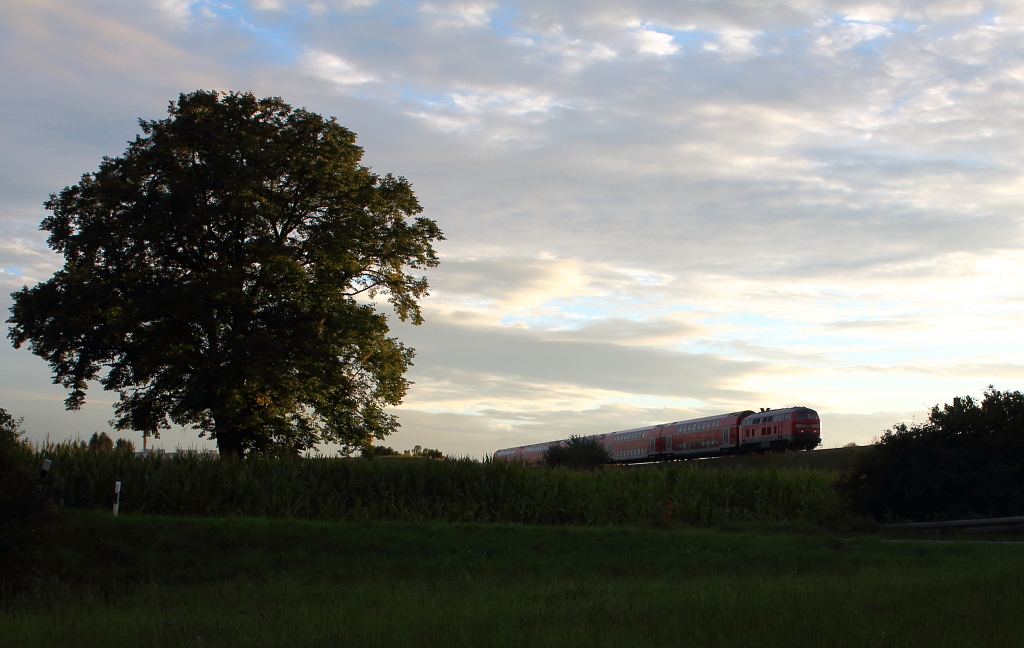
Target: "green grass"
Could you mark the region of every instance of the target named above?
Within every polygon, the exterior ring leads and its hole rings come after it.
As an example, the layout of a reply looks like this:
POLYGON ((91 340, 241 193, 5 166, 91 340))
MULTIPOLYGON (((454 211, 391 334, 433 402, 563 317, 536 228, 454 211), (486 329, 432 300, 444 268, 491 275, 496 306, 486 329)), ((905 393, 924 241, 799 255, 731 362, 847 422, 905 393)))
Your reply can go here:
POLYGON ((805 470, 844 473, 851 471, 857 460, 869 447, 864 445, 859 447, 822 449, 807 452, 763 453, 724 456, 708 460, 690 461, 689 464, 702 469, 731 469, 760 471, 765 470, 805 470))
POLYGON ((867 536, 844 538, 793 524, 746 526, 739 530, 623 527, 573 527, 385 521, 343 522, 104 515, 69 511, 41 531, 29 549, 14 558, 24 567, 21 593, 8 593, 0 617, 2 644, 14 646, 562 646, 1020 646, 1024 625, 1019 610, 1024 603, 1024 546, 886 541, 867 536))

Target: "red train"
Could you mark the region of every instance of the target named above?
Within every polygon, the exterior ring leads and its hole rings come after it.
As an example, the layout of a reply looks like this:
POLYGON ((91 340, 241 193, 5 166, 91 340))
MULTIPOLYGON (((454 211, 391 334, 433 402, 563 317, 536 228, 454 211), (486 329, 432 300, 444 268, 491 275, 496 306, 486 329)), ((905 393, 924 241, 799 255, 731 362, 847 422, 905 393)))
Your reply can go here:
MULTIPOLYGON (((612 463, 619 464, 705 457, 752 452, 799 450, 811 450, 821 443, 819 415, 814 410, 804 407, 792 407, 781 409, 754 411, 748 410, 614 432, 590 437, 605 446, 612 463)), ((494 460, 512 460, 533 463, 542 461, 544 452, 551 446, 561 444, 562 440, 498 450, 493 456, 494 460)))

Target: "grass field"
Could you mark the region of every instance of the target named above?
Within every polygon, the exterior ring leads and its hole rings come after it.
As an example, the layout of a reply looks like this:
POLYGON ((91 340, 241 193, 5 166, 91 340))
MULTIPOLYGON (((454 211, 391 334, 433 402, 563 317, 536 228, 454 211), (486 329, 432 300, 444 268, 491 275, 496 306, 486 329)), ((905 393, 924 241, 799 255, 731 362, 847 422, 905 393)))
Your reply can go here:
POLYGON ((849 472, 860 455, 869 449, 869 445, 846 448, 820 449, 809 452, 797 452, 731 455, 721 457, 710 460, 692 461, 688 463, 696 467, 707 469, 774 470, 806 470, 842 473, 849 472))
POLYGON ((6 596, 0 616, 0 644, 12 646, 795 646, 1015 646, 1024 634, 1024 546, 956 543, 888 542, 868 536, 846 538, 792 524, 721 529, 614 527, 571 527, 388 521, 345 522, 109 515, 69 510, 40 532, 28 552, 16 557, 28 589, 6 596))

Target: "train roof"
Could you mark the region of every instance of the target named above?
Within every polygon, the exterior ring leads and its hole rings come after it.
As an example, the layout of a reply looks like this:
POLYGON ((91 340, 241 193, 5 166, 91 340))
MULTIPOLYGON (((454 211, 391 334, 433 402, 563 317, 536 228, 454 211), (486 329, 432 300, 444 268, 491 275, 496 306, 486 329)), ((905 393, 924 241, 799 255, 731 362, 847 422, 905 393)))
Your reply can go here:
POLYGON ((777 408, 775 409, 767 408, 760 411, 747 414, 743 420, 746 421, 750 419, 758 417, 773 416, 779 414, 785 414, 800 411, 807 411, 812 413, 816 416, 818 415, 817 411, 812 408, 804 406, 789 406, 791 407, 777 408))
POLYGON ((666 426, 684 424, 724 418, 737 417, 750 414, 752 410, 742 410, 744 411, 733 412, 725 414, 720 414, 710 415, 688 419, 662 424, 662 427, 666 426))

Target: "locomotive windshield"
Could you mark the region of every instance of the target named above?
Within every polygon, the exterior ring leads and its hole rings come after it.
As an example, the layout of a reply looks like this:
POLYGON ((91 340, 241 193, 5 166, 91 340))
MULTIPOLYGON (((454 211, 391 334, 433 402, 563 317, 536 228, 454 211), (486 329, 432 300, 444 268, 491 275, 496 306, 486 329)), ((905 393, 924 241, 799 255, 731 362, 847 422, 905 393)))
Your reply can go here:
POLYGON ((799 420, 819 420, 819 417, 816 411, 808 409, 799 409, 794 414, 794 419, 799 420))

